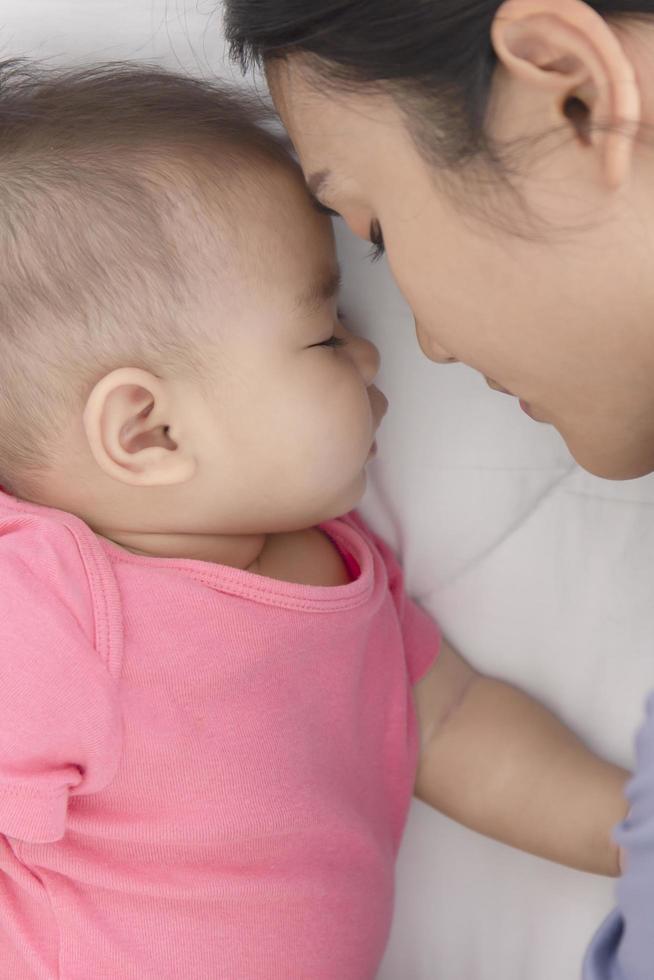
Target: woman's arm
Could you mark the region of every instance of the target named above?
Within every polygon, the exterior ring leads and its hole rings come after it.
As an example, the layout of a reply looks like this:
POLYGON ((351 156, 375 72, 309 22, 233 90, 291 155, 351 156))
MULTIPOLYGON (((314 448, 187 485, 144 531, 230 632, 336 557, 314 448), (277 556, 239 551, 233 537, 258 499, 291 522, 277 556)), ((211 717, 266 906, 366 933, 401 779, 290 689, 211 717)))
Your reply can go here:
POLYGON ((614 825, 625 816, 627 806, 623 791, 628 772, 593 755, 577 737, 540 704, 510 685, 479 674, 445 642, 437 663, 416 688, 416 701, 422 736, 422 749, 416 785, 417 796, 452 818, 478 832, 537 855, 583 870, 608 875, 619 874, 618 850, 610 835, 614 825))

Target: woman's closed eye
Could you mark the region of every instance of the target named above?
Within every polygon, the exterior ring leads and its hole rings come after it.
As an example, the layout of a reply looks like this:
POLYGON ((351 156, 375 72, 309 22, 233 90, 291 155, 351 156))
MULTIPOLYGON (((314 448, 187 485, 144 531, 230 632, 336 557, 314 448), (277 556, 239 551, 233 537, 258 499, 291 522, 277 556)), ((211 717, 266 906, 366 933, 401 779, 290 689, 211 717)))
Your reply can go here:
MULTIPOLYGON (((378 220, 374 219, 370 225, 368 237, 372 245, 370 252, 370 256, 373 262, 378 261, 385 253, 385 246, 381 226, 378 220)), ((316 198, 312 196, 312 203, 316 210, 323 214, 337 218, 342 216, 338 212, 324 204, 316 198)))
POLYGON ((370 251, 370 256, 373 262, 378 261, 385 253, 385 246, 381 226, 375 218, 370 224, 369 237, 372 247, 370 251))
POLYGON ((314 207, 319 213, 324 214, 331 217, 341 217, 339 213, 331 208, 324 204, 316 198, 312 196, 312 203, 314 207))

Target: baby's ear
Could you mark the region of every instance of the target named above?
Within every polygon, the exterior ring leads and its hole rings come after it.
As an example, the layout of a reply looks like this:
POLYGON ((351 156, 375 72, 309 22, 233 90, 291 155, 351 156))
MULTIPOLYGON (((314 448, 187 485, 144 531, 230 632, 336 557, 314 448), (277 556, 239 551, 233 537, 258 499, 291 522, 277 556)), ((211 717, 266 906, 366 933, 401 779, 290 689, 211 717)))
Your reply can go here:
POLYGON ((169 384, 149 372, 135 368, 121 368, 113 371, 98 382, 90 394, 83 415, 83 424, 91 452, 98 466, 108 475, 122 483, 134 486, 168 486, 186 482, 192 478, 196 470, 196 459, 180 437, 180 420, 173 390, 169 384))

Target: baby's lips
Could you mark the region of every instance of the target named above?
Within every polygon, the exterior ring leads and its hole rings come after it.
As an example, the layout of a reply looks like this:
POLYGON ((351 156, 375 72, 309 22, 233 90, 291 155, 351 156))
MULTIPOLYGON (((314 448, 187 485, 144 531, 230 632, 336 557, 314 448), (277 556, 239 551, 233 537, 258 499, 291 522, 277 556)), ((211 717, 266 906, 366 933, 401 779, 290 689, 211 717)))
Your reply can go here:
POLYGON ((374 417, 378 427, 388 410, 389 406, 389 402, 385 395, 374 385, 369 388, 369 395, 374 417))

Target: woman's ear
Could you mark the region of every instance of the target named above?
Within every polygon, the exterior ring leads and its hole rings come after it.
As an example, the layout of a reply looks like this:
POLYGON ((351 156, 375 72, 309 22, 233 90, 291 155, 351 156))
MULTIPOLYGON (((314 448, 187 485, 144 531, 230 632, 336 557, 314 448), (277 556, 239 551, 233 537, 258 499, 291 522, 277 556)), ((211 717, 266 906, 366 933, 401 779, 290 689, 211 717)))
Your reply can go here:
POLYGON ((97 464, 105 473, 120 482, 134 486, 168 486, 185 482, 192 478, 196 469, 196 459, 181 436, 179 410, 170 388, 165 382, 146 371, 134 368, 120 368, 107 375, 96 384, 89 397, 83 415, 83 422, 90 449, 97 464))
POLYGON ((601 173, 609 186, 615 188, 624 183, 630 172, 634 141, 640 122, 640 96, 634 67, 623 49, 613 28, 583 0, 505 0, 496 15, 492 28, 492 41, 497 57, 512 79, 547 98, 551 124, 568 126, 580 146, 598 155, 601 173))

